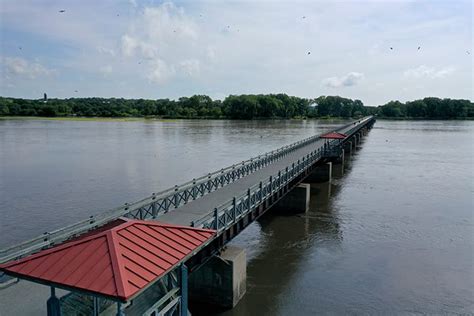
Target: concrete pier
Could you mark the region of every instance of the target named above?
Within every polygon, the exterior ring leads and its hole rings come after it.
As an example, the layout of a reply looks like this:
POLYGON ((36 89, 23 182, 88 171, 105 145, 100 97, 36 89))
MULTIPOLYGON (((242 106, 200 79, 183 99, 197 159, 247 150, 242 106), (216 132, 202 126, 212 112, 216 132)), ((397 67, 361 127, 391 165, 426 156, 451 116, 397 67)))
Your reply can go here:
POLYGON ((272 210, 275 212, 287 214, 294 214, 303 213, 307 211, 309 207, 310 199, 310 183, 301 183, 293 189, 272 207, 272 210))
POLYGON ((192 301, 227 308, 233 308, 240 300, 244 295, 246 291, 246 257, 245 250, 241 248, 233 246, 228 246, 220 255, 212 258, 204 265, 190 275, 189 280, 189 299, 192 301))
POLYGON ((347 153, 346 158, 351 156, 352 152, 353 145, 351 141, 348 141, 344 146, 344 151, 346 155, 347 153))
POLYGON ((331 181, 332 175, 332 162, 329 162, 322 165, 316 167, 314 171, 313 171, 306 177, 304 181, 307 183, 314 183, 327 182, 331 181))
POLYGON ((345 154, 344 150, 342 150, 341 154, 336 160, 335 158, 334 164, 342 165, 341 164, 344 166, 345 158, 345 154))
POLYGON ((332 162, 332 164, 331 177, 335 177, 338 178, 342 177, 344 173, 345 161, 345 153, 343 149, 339 157, 335 158, 332 162))
POLYGON ((332 177, 335 178, 341 178, 344 174, 344 163, 340 163, 338 164, 334 164, 332 168, 332 177))

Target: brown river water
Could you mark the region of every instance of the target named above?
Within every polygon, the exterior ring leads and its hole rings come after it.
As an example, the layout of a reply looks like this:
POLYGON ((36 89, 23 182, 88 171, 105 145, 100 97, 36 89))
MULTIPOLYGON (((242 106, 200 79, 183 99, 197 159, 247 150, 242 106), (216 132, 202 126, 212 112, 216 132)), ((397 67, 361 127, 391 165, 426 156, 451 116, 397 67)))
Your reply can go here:
MULTIPOLYGON (((247 250, 247 293, 238 306, 222 315, 419 314, 474 314, 474 121, 389 121, 379 120, 343 170, 335 170, 332 182, 312 186, 310 210, 305 214, 287 217, 268 214, 250 226, 231 243, 247 250)), ((126 122, 108 121, 0 120, 0 248, 16 243, 127 202, 131 202, 174 185, 340 125, 346 121, 224 121, 181 120, 173 121, 142 120, 126 122)), ((29 292, 34 288, 25 281, 16 286, 0 292, 0 315, 35 315, 45 310, 46 292, 29 292)))

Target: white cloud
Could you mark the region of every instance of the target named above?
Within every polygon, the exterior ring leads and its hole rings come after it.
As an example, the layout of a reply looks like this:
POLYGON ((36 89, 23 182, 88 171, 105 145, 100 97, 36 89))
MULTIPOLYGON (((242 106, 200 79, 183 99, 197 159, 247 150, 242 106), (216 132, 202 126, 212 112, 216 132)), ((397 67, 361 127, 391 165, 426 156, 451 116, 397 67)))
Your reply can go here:
POLYGON ((123 35, 121 39, 122 47, 122 52, 124 56, 129 57, 133 56, 135 52, 135 50, 138 46, 138 41, 130 36, 126 34, 124 35, 123 35))
POLYGON ((99 46, 97 49, 99 53, 109 55, 113 57, 117 56, 116 55, 115 51, 113 49, 104 47, 103 46, 99 46))
POLYGON ((179 63, 179 67, 182 73, 190 77, 192 77, 198 75, 200 71, 200 61, 196 59, 190 59, 188 60, 184 60, 179 63))
POLYGON ((161 84, 165 83, 167 80, 174 76, 176 72, 175 69, 173 65, 169 65, 164 61, 158 58, 150 62, 150 71, 147 76, 150 82, 161 84))
POLYGON ((55 70, 49 69, 37 62, 31 62, 25 59, 18 57, 6 57, 1 59, 2 67, 7 71, 5 72, 12 75, 24 77, 29 79, 33 79, 44 76, 49 76, 55 73, 55 70))
POLYGON ((455 70, 455 68, 450 66, 451 67, 446 67, 438 69, 434 67, 429 67, 425 65, 421 65, 418 67, 409 69, 404 72, 405 77, 418 79, 423 78, 435 79, 444 78, 449 75, 453 73, 455 70))
POLYGON ((107 75, 111 73, 112 73, 113 67, 110 65, 106 65, 101 67, 100 66, 99 70, 103 75, 107 75))
POLYGON ((364 74, 362 73, 355 72, 351 72, 346 75, 339 77, 330 77, 323 80, 322 83, 324 86, 332 88, 344 87, 353 86, 357 85, 363 78, 364 80, 364 74))
POLYGON ((150 82, 162 84, 175 76, 180 75, 191 77, 199 75, 201 68, 201 63, 199 59, 206 55, 207 51, 205 48, 200 48, 197 42, 199 35, 199 30, 192 18, 185 14, 184 9, 171 3, 165 3, 155 7, 146 7, 143 12, 131 25, 129 29, 121 38, 121 48, 123 56, 140 60, 145 59, 149 60, 150 67, 146 68, 147 73, 146 76, 150 82))

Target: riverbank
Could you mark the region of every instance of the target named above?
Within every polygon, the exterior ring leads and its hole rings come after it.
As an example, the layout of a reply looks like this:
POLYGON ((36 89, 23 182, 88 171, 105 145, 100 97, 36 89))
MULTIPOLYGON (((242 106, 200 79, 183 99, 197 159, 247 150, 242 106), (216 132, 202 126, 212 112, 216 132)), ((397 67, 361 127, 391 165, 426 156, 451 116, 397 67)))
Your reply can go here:
POLYGON ((392 117, 376 116, 377 120, 385 120, 406 121, 444 121, 448 120, 457 121, 463 120, 470 121, 474 120, 474 117, 462 117, 458 118, 454 117, 450 118, 443 118, 423 117, 392 117))
MULTIPOLYGON (((239 119, 234 119, 223 117, 171 117, 147 116, 125 117, 95 117, 73 116, 59 116, 55 117, 37 116, 0 116, 0 120, 41 120, 64 121, 94 121, 129 122, 147 120, 170 122, 180 120, 241 120, 239 119)), ((378 120, 412 121, 428 121, 451 120, 456 121, 463 120, 470 121, 474 120, 474 117, 454 118, 440 118, 418 117, 393 117, 377 116, 378 120)), ((321 120, 332 121, 357 119, 358 118, 336 117, 307 117, 285 118, 273 117, 275 118, 254 118, 251 120, 262 120, 260 121, 269 120, 321 120)))
POLYGON ((62 121, 88 121, 121 122, 126 122, 141 121, 150 119, 154 120, 171 122, 169 121, 175 121, 178 119, 170 119, 150 117, 78 117, 80 116, 75 117, 69 116, 71 117, 53 117, 31 116, 0 116, 0 120, 39 120, 62 121))
MULTIPOLYGON (((224 117, 163 117, 157 116, 113 117, 96 117, 74 116, 57 116, 53 117, 41 116, 0 116, 0 120, 43 120, 66 121, 136 121, 149 120, 162 121, 191 120, 233 120, 238 121, 243 119, 235 119, 224 117)), ((254 118, 249 120, 296 120, 329 120, 327 121, 355 119, 357 118, 328 117, 318 117, 310 118, 304 117, 286 118, 275 117, 271 118, 254 118)))

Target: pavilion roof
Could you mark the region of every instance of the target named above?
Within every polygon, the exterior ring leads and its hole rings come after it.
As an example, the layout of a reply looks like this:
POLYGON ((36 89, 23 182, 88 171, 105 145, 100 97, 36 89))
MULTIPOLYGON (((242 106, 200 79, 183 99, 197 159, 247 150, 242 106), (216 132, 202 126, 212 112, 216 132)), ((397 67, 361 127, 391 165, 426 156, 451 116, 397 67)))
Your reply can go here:
POLYGON ((320 136, 320 138, 331 139, 344 139, 348 136, 342 133, 334 132, 330 132, 325 134, 324 134, 320 136))
POLYGON ((122 301, 126 301, 168 272, 193 252, 202 247, 214 237, 216 231, 183 226, 177 226, 155 221, 144 221, 125 219, 121 219, 113 226, 108 228, 90 232, 83 236, 18 260, 13 261, 0 265, 0 270, 17 277, 48 285, 61 287, 66 289, 83 291, 122 301))

